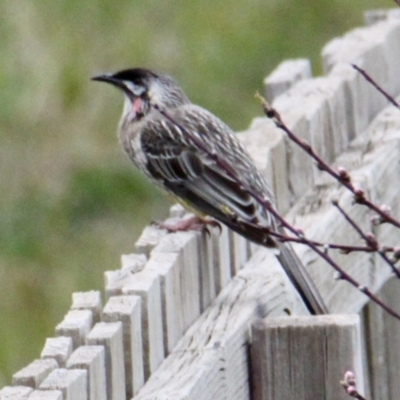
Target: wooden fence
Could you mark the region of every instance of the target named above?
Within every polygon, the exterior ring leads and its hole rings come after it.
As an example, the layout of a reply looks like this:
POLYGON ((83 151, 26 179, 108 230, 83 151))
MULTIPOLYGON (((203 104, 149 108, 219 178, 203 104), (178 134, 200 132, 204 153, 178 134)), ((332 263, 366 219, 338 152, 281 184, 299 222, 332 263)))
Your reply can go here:
MULTIPOLYGON (((133 254, 122 256, 122 269, 105 272, 105 307, 100 292, 74 293, 72 307, 55 330, 55 337, 47 339, 40 357, 14 375, 11 385, 0 390, 0 399, 94 400, 217 399, 347 399, 338 382, 349 368, 356 372, 359 390, 372 400, 400 398, 400 324, 373 304, 368 304, 366 296, 345 283, 334 279, 333 271, 307 247, 296 245, 296 250, 310 272, 332 313, 328 316, 310 317, 282 270, 273 251, 250 244, 237 235, 225 229, 207 234, 184 232, 170 234, 153 226, 145 227, 133 254)), ((393 107, 349 65, 354 63, 363 68, 394 96, 400 94, 400 10, 370 12, 366 14, 367 27, 356 29, 328 43, 322 51, 324 77, 312 78, 308 59, 283 62, 265 81, 266 95, 291 129, 300 137, 306 140, 330 163, 348 168, 354 181, 378 204, 391 205, 393 215, 400 216, 400 204, 397 200, 400 192, 400 111, 393 107)), ((247 131, 238 134, 275 190, 279 208, 294 225, 302 227, 308 237, 329 242, 357 243, 360 239, 329 204, 334 197, 361 226, 369 229, 369 210, 353 204, 349 193, 315 168, 310 158, 284 138, 284 134, 265 118, 256 118, 247 131)), ((358 253, 349 255, 335 254, 335 260, 362 284, 377 292, 394 307, 400 308, 399 283, 391 278, 390 269, 374 254, 358 253)), ((391 226, 382 226, 375 232, 380 242, 394 246, 399 235, 391 226)), ((186 214, 178 205, 171 208, 171 219, 180 218, 186 214)))

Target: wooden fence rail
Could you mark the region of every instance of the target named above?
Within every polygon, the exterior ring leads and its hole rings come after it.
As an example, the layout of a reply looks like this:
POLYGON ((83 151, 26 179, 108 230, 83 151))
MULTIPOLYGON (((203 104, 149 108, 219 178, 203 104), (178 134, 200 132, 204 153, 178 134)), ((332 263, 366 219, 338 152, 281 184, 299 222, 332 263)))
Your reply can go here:
MULTIPOLYGON (((105 272, 105 307, 100 292, 74 293, 71 308, 55 330, 55 337, 47 339, 40 357, 14 375, 11 385, 0 390, 0 399, 94 400, 241 399, 347 399, 338 382, 349 368, 357 373, 359 390, 375 400, 400 398, 400 323, 390 318, 347 283, 335 281, 333 271, 310 250, 300 245, 295 248, 314 280, 333 315, 316 317, 307 316, 307 311, 285 275, 273 251, 255 246, 227 229, 212 231, 209 235, 196 232, 169 233, 154 226, 145 227, 133 254, 122 256, 122 269, 105 272)), ((390 204, 393 215, 400 216, 400 204, 397 200, 400 193, 400 111, 393 107, 349 65, 354 63, 363 68, 394 96, 400 94, 400 10, 366 12, 366 27, 354 29, 342 37, 329 42, 322 51, 324 77, 312 78, 309 60, 293 60, 282 63, 265 81, 266 97, 281 114, 286 124, 300 137, 308 141, 327 162, 348 168, 354 180, 376 204, 390 204)), ((328 242, 357 243, 359 238, 329 205, 334 197, 361 226, 369 229, 369 211, 353 204, 351 195, 315 167, 311 159, 286 139, 283 133, 267 118, 256 118, 247 131, 238 134, 275 191, 279 209, 293 224, 302 228, 310 238, 328 242)), ((375 254, 356 253, 347 255, 337 254, 334 259, 362 284, 377 292, 394 307, 400 305, 400 290, 389 269, 375 254)), ((394 246, 399 236, 392 226, 382 226, 375 233, 381 243, 394 246)), ((170 219, 188 217, 180 206, 172 206, 170 219)))

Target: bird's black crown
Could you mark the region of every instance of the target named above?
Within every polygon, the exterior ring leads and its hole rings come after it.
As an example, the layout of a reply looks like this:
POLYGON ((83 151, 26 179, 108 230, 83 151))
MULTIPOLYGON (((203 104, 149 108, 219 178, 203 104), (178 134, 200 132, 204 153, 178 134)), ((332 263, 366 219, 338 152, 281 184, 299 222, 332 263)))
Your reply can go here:
POLYGON ((158 76, 157 74, 150 70, 143 68, 133 68, 131 69, 127 69, 117 72, 113 74, 113 78, 123 81, 130 81, 136 83, 140 83, 151 78, 157 78, 158 76))

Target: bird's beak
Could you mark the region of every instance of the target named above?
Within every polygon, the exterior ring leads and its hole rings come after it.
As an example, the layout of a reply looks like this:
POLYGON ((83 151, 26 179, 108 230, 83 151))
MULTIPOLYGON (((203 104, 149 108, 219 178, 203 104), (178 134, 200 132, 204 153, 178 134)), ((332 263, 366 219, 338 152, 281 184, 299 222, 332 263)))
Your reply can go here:
POLYGON ((116 79, 111 75, 110 75, 104 74, 106 75, 101 75, 90 78, 92 79, 90 80, 104 82, 112 84, 115 86, 120 87, 122 86, 122 82, 120 80, 116 79))
POLYGON ((123 81, 120 80, 113 77, 113 75, 103 74, 105 75, 101 75, 93 77, 90 79, 93 81, 105 82, 113 85, 119 88, 125 92, 130 98, 132 97, 132 93, 131 92, 126 86, 123 81))

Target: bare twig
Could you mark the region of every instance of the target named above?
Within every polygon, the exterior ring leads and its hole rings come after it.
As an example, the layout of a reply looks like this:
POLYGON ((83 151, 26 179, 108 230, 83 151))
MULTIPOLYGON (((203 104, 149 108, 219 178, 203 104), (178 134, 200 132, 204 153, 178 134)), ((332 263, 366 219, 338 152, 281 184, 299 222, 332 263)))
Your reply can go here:
POLYGON ((257 95, 262 104, 265 115, 273 121, 277 127, 283 130, 287 134, 288 138, 294 142, 316 161, 318 170, 319 169, 326 172, 350 191, 353 193, 355 203, 364 205, 379 215, 382 221, 389 223, 400 229, 400 221, 394 218, 384 210, 366 198, 363 190, 354 186, 348 173, 344 168, 340 168, 336 171, 327 164, 320 156, 316 154, 312 147, 306 142, 298 138, 284 123, 280 115, 264 98, 259 95, 257 95))
MULTIPOLYGON (((289 236, 285 234, 274 231, 266 227, 263 227, 264 232, 274 237, 281 242, 287 242, 305 244, 309 242, 315 245, 315 246, 323 248, 325 250, 339 250, 345 254, 349 254, 353 252, 362 252, 369 253, 377 251, 369 246, 361 246, 347 245, 332 243, 325 243, 308 239, 306 239, 301 236, 301 232, 297 230, 300 235, 299 237, 295 236, 289 236)), ((246 226, 253 227, 256 229, 260 229, 260 225, 254 224, 246 221, 246 226)), ((396 251, 391 247, 385 247, 384 252, 389 253, 396 251)))
POLYGON ((384 261, 388 264, 392 271, 396 276, 398 278, 400 278, 400 274, 399 270, 395 267, 394 263, 387 257, 385 249, 381 249, 377 240, 375 236, 371 233, 364 233, 358 225, 340 205, 337 201, 333 201, 332 203, 339 211, 346 220, 367 244, 367 247, 371 248, 371 252, 377 252, 384 261))
MULTIPOLYGON (((397 108, 400 109, 400 104, 378 84, 377 84, 367 72, 360 67, 354 64, 351 64, 353 68, 361 74, 372 86, 376 89, 392 104, 397 108)), ((400 4, 400 0, 398 0, 399 2, 400 4)))

